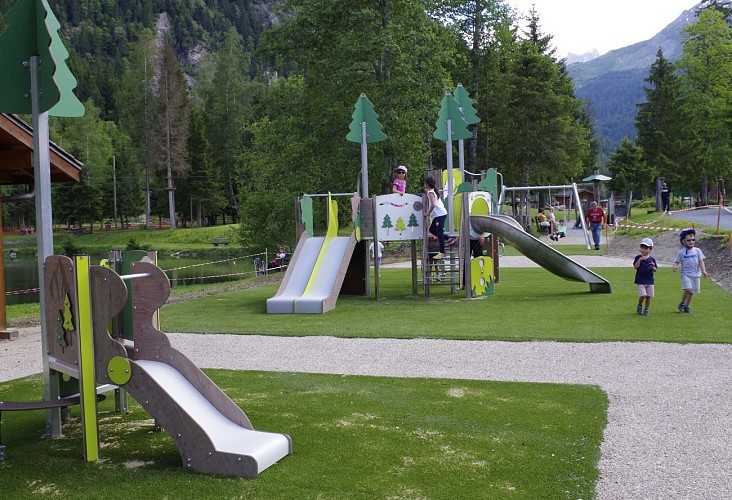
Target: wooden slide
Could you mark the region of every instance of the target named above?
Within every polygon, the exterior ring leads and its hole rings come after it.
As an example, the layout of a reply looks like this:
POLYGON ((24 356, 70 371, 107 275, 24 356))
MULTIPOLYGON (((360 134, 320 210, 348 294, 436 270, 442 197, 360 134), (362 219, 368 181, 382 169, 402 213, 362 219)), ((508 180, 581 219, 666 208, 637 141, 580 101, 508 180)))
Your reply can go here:
POLYGON ((122 387, 169 433, 179 450, 184 466, 195 471, 241 477, 255 477, 264 470, 292 452, 292 443, 288 435, 254 430, 247 416, 233 401, 184 355, 172 347, 167 336, 156 328, 153 319, 156 310, 166 302, 170 291, 168 278, 161 269, 149 262, 133 263, 133 274, 130 278, 133 304, 134 341, 121 341, 110 336, 107 325, 122 309, 127 299, 127 290, 123 279, 112 270, 99 266, 91 266, 92 305, 94 303, 93 324, 97 384, 111 383, 122 387))

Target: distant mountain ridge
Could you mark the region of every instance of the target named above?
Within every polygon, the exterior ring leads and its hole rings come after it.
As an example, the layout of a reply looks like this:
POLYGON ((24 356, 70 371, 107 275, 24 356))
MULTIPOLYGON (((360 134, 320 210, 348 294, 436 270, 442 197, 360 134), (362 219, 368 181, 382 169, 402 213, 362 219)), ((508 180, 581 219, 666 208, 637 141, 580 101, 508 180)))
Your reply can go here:
POLYGON ((663 51, 664 57, 673 62, 682 54, 682 30, 695 20, 698 5, 683 12, 679 17, 650 39, 622 48, 614 50, 586 62, 568 62, 567 70, 575 84, 576 96, 590 103, 590 109, 593 115, 600 145, 602 163, 618 146, 625 136, 632 140, 636 137, 634 122, 637 111, 637 104, 645 102, 644 80, 648 75, 659 48, 663 51))

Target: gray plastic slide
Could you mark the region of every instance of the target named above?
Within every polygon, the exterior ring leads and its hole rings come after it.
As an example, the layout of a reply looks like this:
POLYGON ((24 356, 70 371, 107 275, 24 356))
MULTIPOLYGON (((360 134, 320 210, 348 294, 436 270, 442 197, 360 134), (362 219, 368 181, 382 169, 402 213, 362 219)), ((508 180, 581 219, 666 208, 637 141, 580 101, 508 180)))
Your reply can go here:
POLYGON ((527 257, 552 273, 567 280, 585 282, 590 285, 590 292, 597 293, 611 293, 611 286, 609 282, 597 274, 583 266, 526 232, 519 223, 509 216, 501 215, 492 215, 488 216, 471 216, 470 221, 474 230, 478 232, 488 232, 493 233, 503 239, 527 257))
POLYGON ((335 307, 335 302, 340 290, 348 263, 353 252, 353 248, 356 238, 352 237, 334 237, 324 249, 325 253, 320 266, 316 272, 312 286, 308 291, 294 301, 294 309, 296 313, 323 313, 335 307))
POLYGON ((295 300, 302 296, 311 275, 325 238, 321 237, 308 238, 307 233, 303 233, 287 269, 285 276, 276 295, 267 300, 267 313, 291 314, 295 312, 295 300))
MULTIPOLYGON (((291 445, 288 435, 259 431, 239 425, 228 418, 175 368, 162 362, 147 360, 131 361, 136 379, 136 384, 130 384, 130 388, 137 388, 142 384, 155 396, 156 402, 151 408, 151 415, 157 418, 165 418, 157 412, 157 408, 169 406, 161 403, 163 399, 177 409, 177 422, 184 414, 186 421, 195 423, 197 430, 187 429, 188 434, 202 433, 208 438, 198 445, 202 450, 206 451, 206 444, 210 444, 218 457, 237 457, 237 461, 245 457, 250 463, 242 463, 242 467, 253 469, 246 475, 253 477, 291 453, 291 445)), ((184 452, 189 450, 181 450, 184 460, 192 460, 184 452)), ((178 428, 178 432, 187 432, 178 428)))

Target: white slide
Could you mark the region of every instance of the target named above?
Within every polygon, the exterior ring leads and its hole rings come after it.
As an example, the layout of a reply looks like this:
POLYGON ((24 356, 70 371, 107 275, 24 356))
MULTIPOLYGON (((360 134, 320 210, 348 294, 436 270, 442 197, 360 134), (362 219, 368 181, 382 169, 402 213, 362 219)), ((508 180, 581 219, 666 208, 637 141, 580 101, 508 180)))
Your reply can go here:
POLYGON ((299 313, 323 313, 334 308, 355 245, 355 236, 348 237, 338 237, 331 239, 323 249, 323 254, 322 258, 314 270, 307 287, 301 296, 294 301, 294 312, 299 313))
MULTIPOLYGON (((201 443, 200 448, 205 451, 209 444, 213 447, 212 453, 233 455, 239 457, 247 457, 256 469, 256 475, 277 462, 290 453, 291 447, 289 438, 283 434, 258 431, 238 425, 225 416, 175 368, 162 362, 146 360, 133 361, 134 377, 146 379, 147 386, 160 388, 155 391, 156 403, 150 412, 153 417, 158 418, 154 409, 171 405, 177 408, 177 420, 184 414, 187 420, 196 424, 199 428, 196 433, 201 432, 207 436, 208 443, 201 443), (162 400, 166 400, 166 404, 160 404, 162 400)), ((182 429, 170 430, 179 434, 187 431, 182 429)), ((191 458, 184 456, 184 463, 191 458)), ((186 455, 185 451, 181 449, 181 454, 186 455)))
POLYGON ((303 295, 310 278, 325 238, 323 237, 308 238, 307 233, 303 233, 297 249, 294 253, 277 293, 266 301, 267 313, 273 314, 291 314, 295 312, 295 300, 303 295))
POLYGON ((611 285, 607 280, 563 254, 526 232, 519 223, 509 216, 501 215, 489 215, 487 216, 470 216, 470 223, 476 232, 486 232, 493 233, 503 239, 527 257, 544 268, 556 275, 568 280, 589 283, 591 293, 611 293, 611 285))

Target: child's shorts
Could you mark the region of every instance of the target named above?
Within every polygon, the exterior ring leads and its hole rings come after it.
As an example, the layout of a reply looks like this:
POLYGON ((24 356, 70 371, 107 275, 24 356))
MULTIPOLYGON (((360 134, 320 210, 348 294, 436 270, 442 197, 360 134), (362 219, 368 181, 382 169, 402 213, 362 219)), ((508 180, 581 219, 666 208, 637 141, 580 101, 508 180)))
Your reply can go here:
POLYGON ((700 293, 700 287, 701 277, 692 277, 681 274, 681 286, 682 290, 691 290, 692 293, 700 293))
POLYGON ((654 297, 654 285, 643 284, 639 284, 637 285, 638 295, 640 297, 654 297))

